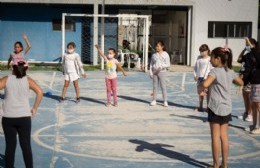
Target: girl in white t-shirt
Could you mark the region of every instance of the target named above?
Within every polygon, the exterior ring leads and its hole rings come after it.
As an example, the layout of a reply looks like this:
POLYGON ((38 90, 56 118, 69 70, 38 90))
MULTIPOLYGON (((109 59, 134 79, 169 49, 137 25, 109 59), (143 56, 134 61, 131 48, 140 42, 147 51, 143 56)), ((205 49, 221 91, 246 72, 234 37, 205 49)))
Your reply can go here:
MULTIPOLYGON (((200 53, 200 55, 197 59, 194 68, 194 79, 197 83, 197 87, 198 86, 206 79, 207 79, 209 73, 212 68, 213 68, 210 62, 210 58, 209 53, 210 55, 210 50, 208 46, 209 45, 204 44, 202 45, 201 45, 199 49, 200 53)), ((199 92, 198 91, 199 97, 199 108, 197 108, 194 110, 202 112, 203 110, 203 102, 204 96, 201 96, 199 92)))
POLYGON ((16 59, 18 58, 19 59, 23 59, 25 56, 29 51, 31 47, 31 45, 26 34, 24 32, 23 37, 24 41, 25 40, 27 47, 24 51, 23 48, 23 44, 19 41, 15 42, 14 46, 14 50, 10 55, 9 59, 8 60, 7 68, 9 69, 10 67, 10 63, 16 59))
POLYGON ((80 102, 79 91, 78 80, 80 77, 81 74, 83 78, 86 78, 86 73, 84 72, 83 65, 80 58, 79 54, 75 52, 75 50, 76 46, 74 42, 71 42, 67 44, 67 51, 64 55, 62 60, 63 72, 65 79, 64 86, 62 91, 62 95, 60 101, 61 102, 65 101, 64 100, 67 89, 69 86, 71 80, 73 82, 76 94, 76 103, 80 102))
POLYGON ((116 54, 116 50, 113 48, 109 48, 107 53, 109 54, 106 57, 101 50, 98 45, 95 45, 95 46, 98 50, 99 55, 103 58, 106 63, 106 75, 105 79, 107 92, 107 101, 106 105, 108 108, 111 104, 110 99, 111 95, 111 91, 112 91, 114 103, 115 108, 116 107, 118 106, 117 99, 117 67, 121 70, 124 76, 126 76, 126 74, 124 70, 121 66, 117 59, 115 59, 116 54))

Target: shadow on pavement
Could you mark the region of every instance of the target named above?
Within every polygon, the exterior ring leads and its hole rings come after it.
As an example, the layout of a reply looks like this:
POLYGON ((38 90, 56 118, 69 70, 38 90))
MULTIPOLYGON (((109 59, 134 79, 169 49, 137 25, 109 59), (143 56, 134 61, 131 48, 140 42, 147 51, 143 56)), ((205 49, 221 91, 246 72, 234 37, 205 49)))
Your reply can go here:
MULTIPOLYGON (((138 98, 127 96, 118 95, 118 97, 123 99, 132 101, 141 102, 146 104, 150 104, 150 102, 146 100, 143 100, 138 98)), ((195 106, 191 106, 179 104, 171 102, 168 102, 168 105, 171 106, 179 107, 183 108, 194 109, 197 107, 195 106)), ((164 102, 158 101, 159 103, 163 103, 164 102)))
POLYGON ((105 103, 103 101, 99 101, 99 100, 87 97, 80 97, 81 100, 89 101, 95 103, 104 105, 105 103))
POLYGON ((138 152, 143 152, 149 150, 160 155, 173 159, 175 159, 184 162, 193 166, 198 167, 204 168, 206 166, 212 166, 207 163, 202 162, 194 159, 189 156, 182 153, 171 150, 166 149, 163 147, 174 147, 174 146, 163 144, 152 144, 145 141, 140 140, 136 139, 130 139, 129 142, 133 143, 138 145, 135 150, 138 152))
POLYGON ((150 102, 146 100, 143 100, 138 98, 127 96, 118 95, 118 97, 123 99, 132 101, 141 102, 147 104, 151 103, 150 102))
POLYGON ((200 120, 205 123, 206 122, 208 122, 208 120, 207 116, 203 117, 205 116, 199 116, 191 115, 181 116, 183 115, 170 114, 170 116, 174 116, 184 118, 196 120, 200 120))
POLYGON ((236 125, 229 123, 229 126, 235 128, 243 130, 245 130, 245 127, 236 125))
POLYGON ((184 108, 193 109, 193 110, 198 107, 196 106, 184 105, 171 102, 168 102, 168 105, 171 106, 179 107, 184 108))

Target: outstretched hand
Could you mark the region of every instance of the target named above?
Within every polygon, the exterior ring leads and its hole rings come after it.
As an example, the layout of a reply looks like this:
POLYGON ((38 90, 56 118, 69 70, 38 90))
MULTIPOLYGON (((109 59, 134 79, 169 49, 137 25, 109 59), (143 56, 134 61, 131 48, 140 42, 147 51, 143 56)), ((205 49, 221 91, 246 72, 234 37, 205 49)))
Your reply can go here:
POLYGON ((82 77, 85 78, 86 78, 86 73, 82 74, 82 77))
POLYGON ((28 39, 27 35, 25 34, 27 33, 23 33, 23 39, 26 40, 28 39))
POLYGON ((94 46, 98 49, 99 49, 99 45, 97 44, 94 46))
POLYGON ((36 114, 36 110, 37 109, 33 108, 31 110, 32 117, 34 117, 36 114))
POLYGON ((127 76, 126 72, 124 71, 123 70, 123 75, 126 76, 127 76))

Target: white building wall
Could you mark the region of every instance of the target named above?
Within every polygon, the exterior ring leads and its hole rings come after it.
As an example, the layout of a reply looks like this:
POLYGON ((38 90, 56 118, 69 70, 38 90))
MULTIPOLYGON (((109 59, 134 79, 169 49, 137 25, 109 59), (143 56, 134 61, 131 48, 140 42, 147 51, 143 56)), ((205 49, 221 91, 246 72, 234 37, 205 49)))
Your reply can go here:
MULTIPOLYGON (((224 46, 226 39, 222 38, 208 38, 208 21, 225 21, 236 22, 234 21, 243 22, 252 22, 252 37, 258 40, 258 0, 133 0, 129 1, 121 0, 105 0, 105 4, 110 5, 116 4, 117 5, 150 5, 157 6, 155 5, 166 6, 188 6, 192 8, 192 15, 191 40, 189 43, 191 44, 190 53, 186 56, 191 59, 189 59, 188 65, 194 65, 194 64, 199 53, 198 48, 199 50, 200 45, 205 43, 209 45, 210 49, 220 46, 224 46)), ((103 0, 0 0, 3 4, 4 2, 19 3, 44 3, 49 4, 53 3, 60 4, 102 4, 103 0)), ((239 54, 245 45, 243 38, 239 39, 229 39, 229 46, 233 52, 233 59, 235 63, 239 54)))
MULTIPOLYGON (((199 53, 199 49, 200 45, 205 43, 209 45, 210 49, 214 49, 215 47, 224 46, 227 40, 223 38, 208 38, 208 21, 226 21, 235 22, 237 21, 252 22, 252 37, 257 39, 258 28, 258 0, 198 0, 193 0, 196 2, 193 8, 194 9, 193 14, 193 29, 191 57, 191 65, 195 65, 194 64, 199 53)), ((237 39, 232 38, 228 40, 229 46, 233 52, 233 62, 236 63, 238 56, 242 50, 245 46, 245 42, 243 38, 237 39)))

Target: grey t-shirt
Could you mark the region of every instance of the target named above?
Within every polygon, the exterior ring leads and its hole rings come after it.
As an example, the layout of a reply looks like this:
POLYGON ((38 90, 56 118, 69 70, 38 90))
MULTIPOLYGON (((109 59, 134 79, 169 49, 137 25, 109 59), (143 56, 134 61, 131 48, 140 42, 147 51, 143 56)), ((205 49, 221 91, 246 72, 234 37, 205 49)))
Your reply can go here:
POLYGON ((234 71, 229 69, 226 71, 223 67, 221 68, 216 67, 210 71, 209 76, 211 76, 215 79, 209 88, 209 102, 208 107, 217 115, 222 116, 226 116, 230 114, 232 109, 232 105, 230 93, 231 93, 231 87, 234 79, 238 77, 237 76, 234 71))
POLYGON ((3 103, 3 115, 4 117, 13 118, 26 117, 31 116, 31 111, 29 101, 29 94, 30 94, 29 90, 30 90, 29 86, 28 77, 26 76, 22 77, 24 78, 17 79, 16 76, 12 75, 9 75, 6 83, 5 90, 5 97, 3 103))

